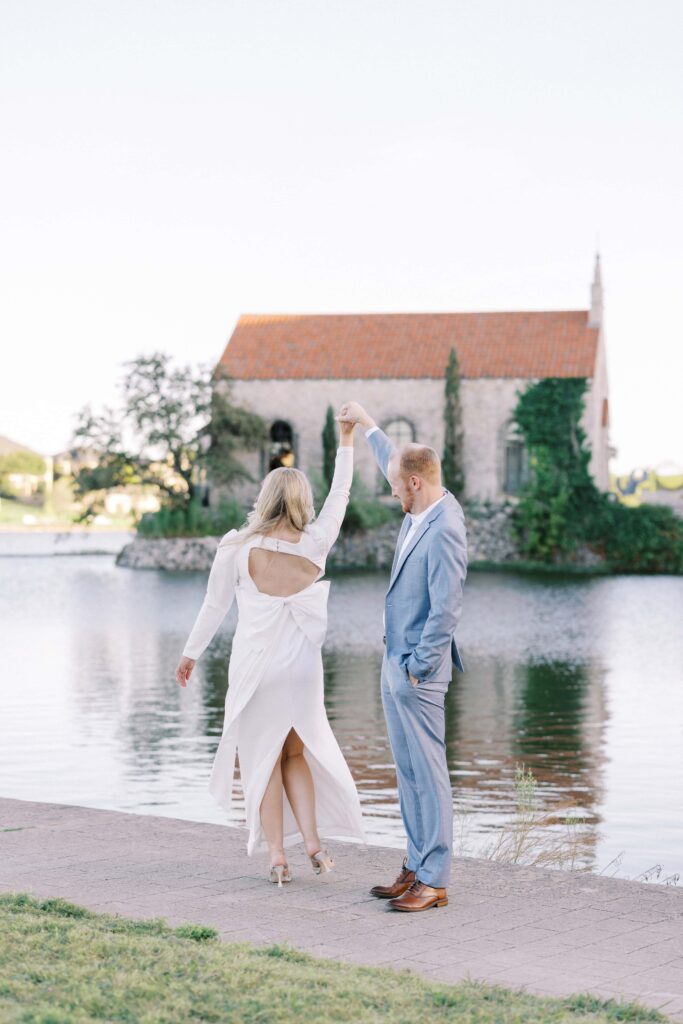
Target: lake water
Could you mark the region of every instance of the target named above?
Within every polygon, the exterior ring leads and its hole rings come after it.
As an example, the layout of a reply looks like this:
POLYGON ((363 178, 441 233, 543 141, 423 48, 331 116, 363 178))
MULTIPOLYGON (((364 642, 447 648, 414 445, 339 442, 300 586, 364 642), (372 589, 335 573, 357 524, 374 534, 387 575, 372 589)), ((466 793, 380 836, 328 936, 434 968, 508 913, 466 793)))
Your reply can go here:
MULTIPOLYGON (((561 833, 567 815, 580 820, 580 863, 596 871, 632 878, 661 865, 660 881, 683 870, 683 579, 671 577, 549 578, 520 574, 470 573, 459 639, 467 671, 454 677, 447 700, 447 740, 460 852, 481 856, 515 815, 515 766, 526 765, 536 777, 538 808, 552 815, 561 833)), ((239 823, 239 804, 229 820, 205 790, 211 763, 221 730, 234 611, 197 667, 190 688, 181 691, 173 679, 174 668, 204 594, 206 575, 117 569, 112 556, 67 556, 0 558, 0 634, 3 668, 0 684, 0 793, 5 796, 85 805, 222 823, 239 823)), ((402 846, 403 836, 378 684, 382 654, 381 623, 386 576, 382 573, 334 576, 330 599, 330 628, 324 654, 328 715, 358 784, 371 842, 402 846)))
POLYGON ((22 530, 0 529, 0 557, 102 554, 117 554, 126 543, 133 539, 135 531, 128 531, 73 527, 67 530, 58 531, 36 527, 22 530))

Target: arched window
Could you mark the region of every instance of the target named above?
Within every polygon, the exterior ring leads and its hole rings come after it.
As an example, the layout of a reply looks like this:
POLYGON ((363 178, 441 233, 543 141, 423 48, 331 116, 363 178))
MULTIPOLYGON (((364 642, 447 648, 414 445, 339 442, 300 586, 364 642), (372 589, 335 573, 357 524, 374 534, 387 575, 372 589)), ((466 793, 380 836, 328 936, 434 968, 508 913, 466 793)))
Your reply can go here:
POLYGON ((395 418, 386 423, 383 429, 389 438, 397 448, 415 441, 415 431, 413 425, 406 418, 395 418))
POLYGON ((294 466, 295 460, 293 430, 290 424, 285 421, 279 420, 273 423, 270 429, 270 445, 268 453, 268 471, 281 467, 289 467, 294 466))
POLYGON ((528 457, 523 440, 516 425, 512 423, 508 429, 505 440, 504 463, 504 490, 507 495, 517 495, 529 480, 529 473, 528 457))

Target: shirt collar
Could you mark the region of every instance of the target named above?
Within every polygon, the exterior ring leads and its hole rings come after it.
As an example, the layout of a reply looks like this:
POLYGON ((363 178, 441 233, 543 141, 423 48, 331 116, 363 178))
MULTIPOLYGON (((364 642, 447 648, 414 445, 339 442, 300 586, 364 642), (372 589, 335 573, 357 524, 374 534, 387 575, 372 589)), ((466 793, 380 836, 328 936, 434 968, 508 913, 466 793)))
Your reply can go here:
POLYGON ((412 526, 419 526, 429 512, 445 498, 447 492, 445 490, 441 497, 432 502, 429 506, 420 513, 416 515, 408 513, 410 517, 412 526))

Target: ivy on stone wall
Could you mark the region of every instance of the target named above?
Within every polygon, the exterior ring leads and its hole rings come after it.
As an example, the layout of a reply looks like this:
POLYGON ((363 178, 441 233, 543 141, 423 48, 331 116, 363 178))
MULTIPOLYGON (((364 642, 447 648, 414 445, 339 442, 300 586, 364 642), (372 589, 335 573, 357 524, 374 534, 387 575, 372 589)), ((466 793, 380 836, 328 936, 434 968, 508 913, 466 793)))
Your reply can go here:
POLYGON ((552 562, 570 554, 585 537, 587 521, 600 503, 600 495, 588 470, 590 454, 580 422, 587 383, 586 378, 549 378, 529 387, 520 396, 514 416, 527 448, 531 473, 529 483, 522 491, 515 518, 516 533, 523 553, 529 558, 543 562, 552 562))
POLYGON ((522 492, 514 517, 514 529, 523 556, 542 563, 569 561, 579 545, 587 545, 603 556, 612 570, 624 572, 683 572, 683 521, 669 508, 646 506, 635 509, 626 508, 598 490, 589 471, 590 453, 585 433, 581 425, 587 382, 585 378, 549 378, 529 386, 519 397, 515 419, 523 436, 529 459, 531 473, 529 482, 522 492))

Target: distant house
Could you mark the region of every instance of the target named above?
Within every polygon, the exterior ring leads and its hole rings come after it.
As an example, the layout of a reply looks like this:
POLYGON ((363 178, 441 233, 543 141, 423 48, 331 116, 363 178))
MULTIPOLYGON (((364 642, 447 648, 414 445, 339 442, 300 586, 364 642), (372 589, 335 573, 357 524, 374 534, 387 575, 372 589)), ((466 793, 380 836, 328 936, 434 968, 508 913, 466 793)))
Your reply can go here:
MULTIPOLYGON (((603 325, 603 294, 599 256, 596 262, 589 309, 576 311, 477 313, 310 315, 245 315, 240 318, 214 374, 231 378, 234 400, 262 415, 270 424, 270 444, 260 454, 247 457, 250 469, 257 478, 278 464, 297 465, 305 471, 322 470, 321 433, 328 404, 336 410, 345 399, 358 399, 398 445, 413 440, 432 445, 441 455, 444 438, 444 376, 450 349, 455 347, 460 362, 466 498, 498 502, 517 494, 525 474, 525 454, 512 418, 519 389, 546 377, 582 377, 588 380, 584 425, 592 453, 591 472, 601 490, 609 488, 609 399, 603 325)), ((360 437, 357 443, 357 470, 368 486, 378 493, 384 488, 373 460, 360 437)))
POLYGON ((43 494, 50 488, 52 481, 52 467, 51 460, 28 448, 4 436, 0 436, 0 477, 8 491, 14 496, 25 501, 33 501, 38 494, 43 494))

